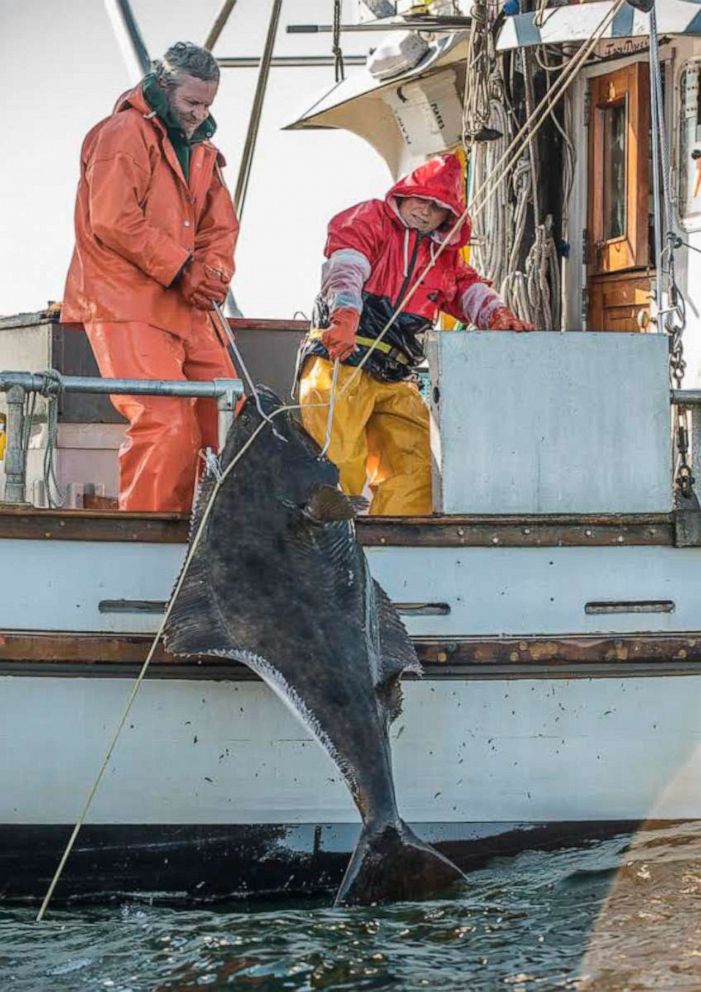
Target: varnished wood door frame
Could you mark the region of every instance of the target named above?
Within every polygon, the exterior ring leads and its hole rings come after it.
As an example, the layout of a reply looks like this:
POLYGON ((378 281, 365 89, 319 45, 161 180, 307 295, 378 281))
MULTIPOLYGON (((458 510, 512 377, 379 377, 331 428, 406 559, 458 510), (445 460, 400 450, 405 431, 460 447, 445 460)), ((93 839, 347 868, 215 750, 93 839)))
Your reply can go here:
POLYGON ((648 232, 649 190, 649 84, 648 65, 643 62, 635 62, 614 72, 591 79, 589 143, 588 245, 588 277, 636 269, 645 269, 649 262, 648 232), (624 233, 621 237, 604 240, 604 193, 605 189, 604 148, 605 111, 626 100, 626 157, 625 166, 626 188, 626 216, 624 233))

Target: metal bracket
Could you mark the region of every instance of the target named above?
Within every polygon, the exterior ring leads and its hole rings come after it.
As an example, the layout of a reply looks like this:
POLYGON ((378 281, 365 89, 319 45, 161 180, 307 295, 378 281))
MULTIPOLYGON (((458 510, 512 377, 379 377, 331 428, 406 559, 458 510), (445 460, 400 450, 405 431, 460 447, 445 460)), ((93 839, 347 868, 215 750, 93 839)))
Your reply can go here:
POLYGON ((18 505, 26 504, 25 482, 26 474, 26 466, 24 444, 25 427, 24 404, 26 395, 24 387, 17 385, 13 385, 6 392, 7 414, 7 420, 6 424, 7 440, 5 454, 5 489, 4 498, 6 502, 18 505))
POLYGON ((680 548, 687 547, 701 547, 701 509, 697 508, 683 509, 679 508, 674 511, 674 546, 680 548))
POLYGON ((234 419, 237 403, 241 395, 240 380, 224 379, 215 379, 214 384, 222 390, 217 398, 219 451, 222 451, 229 431, 234 419))

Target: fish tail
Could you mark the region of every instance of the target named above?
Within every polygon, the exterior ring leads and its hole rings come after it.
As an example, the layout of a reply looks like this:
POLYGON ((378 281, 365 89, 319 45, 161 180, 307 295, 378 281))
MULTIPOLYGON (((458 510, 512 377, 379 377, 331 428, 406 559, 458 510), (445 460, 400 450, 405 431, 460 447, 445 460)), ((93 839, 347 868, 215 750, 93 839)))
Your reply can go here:
POLYGON ((402 819, 377 827, 371 823, 364 827, 335 899, 335 905, 367 904, 417 900, 438 895, 466 877, 456 865, 418 837, 402 819))

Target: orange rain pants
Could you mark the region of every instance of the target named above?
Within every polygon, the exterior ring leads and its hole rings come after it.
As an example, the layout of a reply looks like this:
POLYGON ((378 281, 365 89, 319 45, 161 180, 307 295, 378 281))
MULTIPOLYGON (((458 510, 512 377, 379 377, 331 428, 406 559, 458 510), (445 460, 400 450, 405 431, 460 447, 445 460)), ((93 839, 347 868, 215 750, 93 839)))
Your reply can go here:
MULTIPOLYGON (((374 515, 429 515, 432 511, 431 463, 429 432, 429 411, 416 386, 406 382, 383 382, 351 366, 340 364, 328 458, 339 468, 341 485, 348 495, 361 495, 367 481, 373 495, 370 513, 374 515), (343 389, 353 375, 353 384, 344 396, 343 389)), ((334 364, 320 357, 313 357, 306 360, 300 383, 300 399, 303 426, 322 447, 325 442, 329 402, 334 364)))
MULTIPOLYGON (((188 512, 191 507, 202 447, 218 448, 216 400, 167 397, 112 395, 111 400, 116 409, 129 421, 126 438, 119 452, 119 509, 131 511, 188 512)), ((227 352, 218 339, 208 318, 196 311, 193 323, 196 330, 190 335, 173 334, 144 322, 86 322, 85 329, 102 376, 108 378, 137 378, 187 380, 206 380, 235 377, 235 373, 227 352)))

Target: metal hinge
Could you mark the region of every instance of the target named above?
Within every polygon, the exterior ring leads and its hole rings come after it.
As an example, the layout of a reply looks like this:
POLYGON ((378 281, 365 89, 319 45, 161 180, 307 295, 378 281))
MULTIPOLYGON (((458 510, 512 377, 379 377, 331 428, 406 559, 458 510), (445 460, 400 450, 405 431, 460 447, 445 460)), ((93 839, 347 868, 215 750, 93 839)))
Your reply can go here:
POLYGON ((582 255, 582 264, 588 264, 589 258, 589 233, 588 228, 585 227, 582 231, 581 249, 582 255))
POLYGON ((585 128, 589 128, 591 105, 591 83, 587 82, 584 94, 583 105, 583 109, 584 119, 583 123, 585 128))
POLYGON ((581 292, 581 325, 583 329, 587 327, 588 311, 588 303, 589 297, 588 290, 585 286, 581 292))

